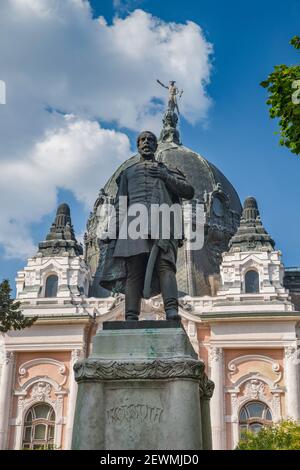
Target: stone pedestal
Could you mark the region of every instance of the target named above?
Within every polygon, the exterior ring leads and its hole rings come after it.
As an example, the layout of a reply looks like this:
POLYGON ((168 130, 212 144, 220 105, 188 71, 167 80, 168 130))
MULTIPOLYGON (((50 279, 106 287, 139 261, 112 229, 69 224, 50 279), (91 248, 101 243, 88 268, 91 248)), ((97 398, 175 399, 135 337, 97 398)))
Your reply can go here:
POLYGON ((107 322, 104 326, 104 330, 98 332, 94 339, 93 352, 89 359, 77 362, 74 367, 78 390, 72 444, 73 449, 121 450, 138 449, 151 449, 168 450, 172 449, 197 450, 211 447, 211 438, 209 400, 213 390, 213 384, 207 378, 204 372, 204 363, 197 358, 185 332, 177 322, 142 321, 138 322, 107 322))

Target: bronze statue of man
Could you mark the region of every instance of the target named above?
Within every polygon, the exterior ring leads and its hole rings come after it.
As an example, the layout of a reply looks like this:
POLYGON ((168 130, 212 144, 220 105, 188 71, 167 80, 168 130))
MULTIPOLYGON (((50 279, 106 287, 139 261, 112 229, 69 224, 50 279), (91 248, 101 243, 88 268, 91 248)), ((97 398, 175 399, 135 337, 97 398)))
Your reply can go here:
MULTIPOLYGON (((125 314, 126 320, 138 320, 142 298, 157 294, 162 293, 167 320, 178 320, 178 294, 176 278, 176 269, 177 249, 183 241, 183 233, 175 237, 173 225, 170 229, 170 233, 167 239, 161 239, 153 234, 148 226, 149 231, 138 238, 120 237, 121 224, 120 206, 121 196, 127 198, 127 212, 135 204, 142 204, 149 220, 151 219, 151 205, 156 204, 166 204, 170 207, 175 204, 181 204, 181 199, 193 199, 194 189, 186 180, 185 176, 178 170, 169 168, 154 158, 157 147, 157 139, 153 133, 147 131, 141 133, 137 139, 137 146, 140 157, 138 162, 126 168, 117 178, 118 190, 115 202, 117 225, 117 239, 111 248, 110 261, 104 260, 100 284, 105 287, 113 285, 112 280, 120 281, 122 269, 119 269, 120 261, 124 263, 125 269, 123 283, 125 295, 125 314), (145 294, 147 281, 150 295, 145 294)), ((131 219, 127 217, 124 222, 128 225, 131 219)))

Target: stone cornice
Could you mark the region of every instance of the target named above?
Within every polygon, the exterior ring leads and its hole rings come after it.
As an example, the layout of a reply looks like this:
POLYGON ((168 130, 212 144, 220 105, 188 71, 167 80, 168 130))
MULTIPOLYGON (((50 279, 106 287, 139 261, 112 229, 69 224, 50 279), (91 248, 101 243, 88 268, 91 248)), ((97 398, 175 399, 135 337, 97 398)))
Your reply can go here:
POLYGON ((230 312, 210 313, 206 313, 198 314, 198 316, 202 321, 209 322, 215 321, 219 322, 223 320, 226 321, 232 321, 233 318, 242 321, 253 321, 254 319, 258 321, 274 321, 274 317, 278 321, 285 321, 289 320, 299 321, 300 317, 300 312, 283 311, 283 312, 277 311, 279 312, 230 312))
POLYGON ((93 322, 95 322, 94 318, 86 314, 84 315, 53 315, 45 316, 47 315, 39 316, 36 322, 35 323, 36 325, 47 324, 55 324, 59 323, 72 324, 72 323, 85 324, 93 322))
POLYGON ((184 378, 188 378, 196 380, 203 380, 204 375, 204 362, 189 358, 185 359, 159 360, 160 359, 149 361, 144 360, 131 362, 127 361, 106 361, 98 359, 89 359, 76 362, 74 366, 75 378, 77 382, 86 381, 118 380, 157 379, 184 378))

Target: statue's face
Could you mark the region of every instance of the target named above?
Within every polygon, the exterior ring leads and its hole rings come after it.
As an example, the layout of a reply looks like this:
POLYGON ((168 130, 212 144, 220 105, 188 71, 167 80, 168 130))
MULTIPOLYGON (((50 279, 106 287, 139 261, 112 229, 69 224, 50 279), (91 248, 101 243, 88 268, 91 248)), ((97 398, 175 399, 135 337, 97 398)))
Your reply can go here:
POLYGON ((155 152, 157 148, 157 140, 153 133, 147 132, 143 132, 138 138, 138 150, 141 156, 146 159, 153 158, 155 152))

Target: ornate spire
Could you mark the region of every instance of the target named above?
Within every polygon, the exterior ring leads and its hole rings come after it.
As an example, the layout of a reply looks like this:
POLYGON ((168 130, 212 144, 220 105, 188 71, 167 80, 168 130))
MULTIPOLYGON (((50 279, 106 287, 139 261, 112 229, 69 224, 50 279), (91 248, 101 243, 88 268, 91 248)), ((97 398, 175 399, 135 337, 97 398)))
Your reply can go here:
POLYGON ((257 202, 254 197, 248 197, 245 201, 239 228, 236 233, 232 238, 229 244, 229 251, 232 252, 237 250, 240 251, 252 251, 264 249, 268 251, 274 250, 275 243, 265 229, 261 221, 258 208, 257 202))
POLYGON ((67 252, 71 255, 76 256, 83 254, 83 249, 81 245, 79 245, 76 239, 71 221, 70 210, 68 204, 63 203, 58 207, 54 223, 52 224, 45 241, 39 243, 39 252, 44 256, 60 256, 67 252))

